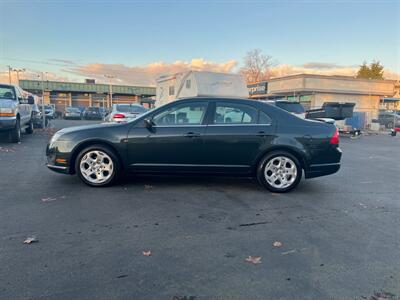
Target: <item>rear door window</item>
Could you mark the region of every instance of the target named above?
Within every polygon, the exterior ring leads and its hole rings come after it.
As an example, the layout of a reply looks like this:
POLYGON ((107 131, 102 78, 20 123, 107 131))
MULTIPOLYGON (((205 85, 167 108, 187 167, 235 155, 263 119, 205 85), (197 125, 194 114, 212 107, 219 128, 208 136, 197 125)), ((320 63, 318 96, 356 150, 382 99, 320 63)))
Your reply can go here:
POLYGON ((243 104, 237 103, 217 102, 214 116, 213 121, 214 124, 224 124, 228 125, 243 124, 257 124, 258 114, 258 110, 252 106, 243 104))

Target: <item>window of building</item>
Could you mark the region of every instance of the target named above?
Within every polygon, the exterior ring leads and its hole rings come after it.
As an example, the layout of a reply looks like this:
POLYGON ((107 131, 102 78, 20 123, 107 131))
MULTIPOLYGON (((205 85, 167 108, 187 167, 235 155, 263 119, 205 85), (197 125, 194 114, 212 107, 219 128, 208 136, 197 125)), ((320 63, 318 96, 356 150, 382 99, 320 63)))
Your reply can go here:
POLYGON ((174 87, 175 86, 169 86, 169 95, 174 95, 175 94, 174 87))
POLYGON ((190 89, 191 87, 191 80, 189 79, 187 80, 186 81, 186 89, 190 89))
POLYGON ((217 103, 216 108, 214 119, 214 124, 257 124, 258 112, 254 107, 247 105, 239 104, 217 103))

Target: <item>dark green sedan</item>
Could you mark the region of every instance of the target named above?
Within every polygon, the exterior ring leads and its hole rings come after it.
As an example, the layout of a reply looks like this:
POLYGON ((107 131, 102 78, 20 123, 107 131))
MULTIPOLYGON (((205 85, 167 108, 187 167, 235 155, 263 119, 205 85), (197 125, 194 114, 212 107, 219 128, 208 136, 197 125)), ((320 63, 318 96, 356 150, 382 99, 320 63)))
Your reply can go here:
POLYGON ((47 167, 57 172, 68 174, 77 174, 85 184, 98 187, 110 185, 115 182, 124 171, 139 173, 185 173, 227 174, 243 176, 254 176, 269 190, 275 192, 286 192, 296 187, 304 172, 305 179, 331 174, 339 171, 341 155, 338 132, 334 125, 318 121, 304 120, 281 109, 255 100, 219 98, 187 98, 170 103, 148 112, 138 118, 126 123, 111 123, 67 128, 59 131, 53 136, 47 147, 47 167))

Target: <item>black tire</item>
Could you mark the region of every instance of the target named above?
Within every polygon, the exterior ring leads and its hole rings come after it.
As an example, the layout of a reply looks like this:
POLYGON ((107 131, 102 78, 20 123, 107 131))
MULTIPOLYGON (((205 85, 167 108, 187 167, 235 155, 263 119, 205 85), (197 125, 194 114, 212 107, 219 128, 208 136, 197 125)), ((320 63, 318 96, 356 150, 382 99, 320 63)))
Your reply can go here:
POLYGON ((17 118, 15 126, 9 133, 9 138, 10 142, 15 143, 19 143, 21 140, 21 133, 20 122, 19 118, 17 118))
POLYGON ((31 118, 29 122, 28 126, 25 131, 28 134, 33 134, 34 130, 33 117, 32 115, 31 118))
POLYGON ((271 192, 279 193, 283 193, 288 192, 294 189, 299 183, 302 177, 302 169, 301 165, 299 161, 295 156, 288 152, 284 151, 272 151, 274 152, 267 153, 261 160, 257 168, 257 178, 259 182, 271 192), (293 182, 288 186, 281 188, 276 187, 271 185, 267 180, 265 174, 264 176, 265 169, 268 163, 278 157, 282 157, 290 159, 295 165, 296 171, 296 176, 293 182))
POLYGON ((75 170, 81 180, 86 184, 92 187, 102 187, 109 186, 115 183, 119 179, 121 171, 121 164, 118 158, 113 149, 105 145, 99 144, 96 144, 89 146, 84 149, 80 152, 76 158, 75 163, 75 170), (108 155, 111 159, 113 166, 113 170, 111 175, 106 181, 99 183, 94 183, 90 181, 85 178, 81 171, 80 164, 82 159, 85 155, 92 151, 99 151, 103 152, 108 155))

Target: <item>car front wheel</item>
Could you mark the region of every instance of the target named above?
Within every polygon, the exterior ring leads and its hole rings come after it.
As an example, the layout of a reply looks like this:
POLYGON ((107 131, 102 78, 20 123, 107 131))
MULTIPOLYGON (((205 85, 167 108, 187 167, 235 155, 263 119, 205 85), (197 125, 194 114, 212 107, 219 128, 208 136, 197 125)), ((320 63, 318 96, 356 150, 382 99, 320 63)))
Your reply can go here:
POLYGON ((20 121, 18 118, 16 121, 15 127, 11 130, 9 134, 9 138, 12 143, 17 143, 21 141, 21 134, 20 121))
POLYGON ((302 169, 300 164, 297 158, 291 154, 287 152, 276 151, 268 154, 262 159, 258 167, 257 174, 258 179, 269 191, 274 192, 282 193, 287 192, 295 188, 299 183, 301 179, 302 175, 302 169))
POLYGON ((90 186, 99 187, 108 186, 112 184, 117 180, 120 170, 120 163, 114 151, 108 147, 101 145, 94 145, 86 148, 79 153, 75 163, 75 169, 78 175, 83 182, 90 186))
POLYGON ((28 134, 32 134, 34 131, 33 116, 31 116, 31 118, 29 122, 28 126, 25 131, 28 134))

